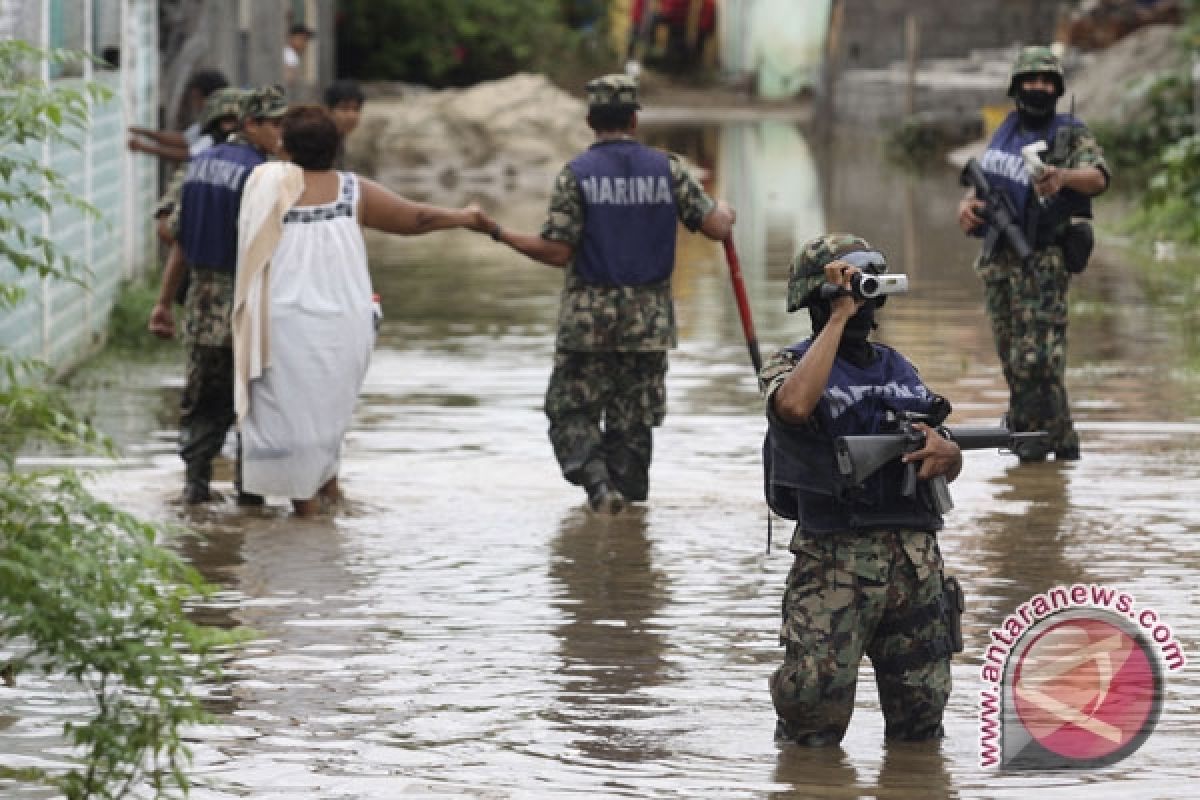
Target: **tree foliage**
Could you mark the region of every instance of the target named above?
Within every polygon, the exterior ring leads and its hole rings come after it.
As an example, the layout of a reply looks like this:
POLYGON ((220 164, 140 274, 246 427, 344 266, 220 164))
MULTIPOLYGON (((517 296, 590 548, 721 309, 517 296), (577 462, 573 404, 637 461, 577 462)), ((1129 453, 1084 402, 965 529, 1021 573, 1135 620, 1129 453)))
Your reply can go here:
POLYGON ((339 72, 362 79, 407 81, 437 86, 462 85, 503 77, 522 70, 542 70, 579 48, 583 37, 569 26, 577 15, 576 4, 553 0, 445 0, 435 3, 424 0, 345 0, 338 36, 339 72))
MULTIPOLYGON (((1200 92, 1189 70, 1148 76, 1133 89, 1144 98, 1139 116, 1098 132, 1110 158, 1117 165, 1133 171, 1143 186, 1139 210, 1130 218, 1129 226, 1139 237, 1171 240, 1187 245, 1200 245, 1200 220, 1195 213, 1200 204, 1200 130, 1197 125, 1200 113, 1197 103, 1200 92)), ((1177 41, 1188 57, 1185 64, 1200 63, 1200 0, 1189 0, 1185 7, 1185 23, 1177 41)))
MULTIPOLYGON (((92 710, 64 726, 64 735, 79 755, 78 765, 65 771, 0 769, 0 781, 36 782, 56 787, 70 800, 123 798, 135 791, 161 797, 186 794, 188 753, 181 737, 184 726, 206 719, 195 688, 217 676, 216 654, 236 635, 191 623, 185 612, 188 601, 209 589, 195 571, 159 543, 166 533, 94 497, 72 469, 23 469, 17 454, 43 443, 113 454, 108 440, 72 411, 50 384, 45 366, 0 350, 0 675, 19 692, 21 676, 35 671, 76 681, 93 701, 92 710)), ((52 240, 25 227, 26 213, 68 203, 94 216, 97 211, 70 194, 61 175, 39 164, 37 142, 71 142, 70 134, 87 126, 89 103, 107 96, 102 88, 43 83, 37 68, 44 59, 65 60, 81 56, 60 51, 46 53, 18 40, 0 41, 0 250, 0 258, 9 261, 20 275, 35 274, 57 280, 87 281, 85 272, 62 253, 52 240)), ((18 287, 0 283, 0 314, 21 301, 18 287)))

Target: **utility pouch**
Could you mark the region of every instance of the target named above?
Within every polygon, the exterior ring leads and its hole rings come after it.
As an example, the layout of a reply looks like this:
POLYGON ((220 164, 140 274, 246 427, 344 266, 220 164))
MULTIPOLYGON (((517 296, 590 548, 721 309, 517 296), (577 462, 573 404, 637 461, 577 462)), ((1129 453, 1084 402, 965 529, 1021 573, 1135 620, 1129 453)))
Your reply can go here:
POLYGON ((1061 238, 1061 243, 1064 259, 1065 267, 1070 274, 1081 274, 1086 268, 1094 246, 1094 239, 1092 227, 1086 220, 1069 224, 1061 238))
POLYGON ((954 653, 963 652, 964 646, 962 635, 962 614, 965 608, 963 591, 959 582, 955 576, 943 577, 943 591, 945 614, 945 620, 954 653))

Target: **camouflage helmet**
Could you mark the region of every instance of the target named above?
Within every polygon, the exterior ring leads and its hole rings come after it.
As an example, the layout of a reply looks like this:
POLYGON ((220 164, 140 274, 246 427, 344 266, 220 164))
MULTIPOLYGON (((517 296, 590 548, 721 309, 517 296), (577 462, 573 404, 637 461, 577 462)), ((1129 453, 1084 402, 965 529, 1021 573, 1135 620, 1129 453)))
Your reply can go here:
POLYGON ((1029 46, 1023 48, 1019 53, 1010 73, 1010 80, 1007 94, 1011 97, 1016 95, 1017 85, 1021 77, 1039 74, 1048 75, 1056 87, 1056 97, 1061 97, 1064 93, 1064 74, 1061 62, 1050 47, 1042 46, 1029 46))
POLYGON ((265 86, 243 92, 240 109, 240 120, 253 119, 276 119, 283 116, 288 109, 284 90, 278 86, 265 86))
POLYGON ((638 99, 638 83, 627 75, 617 73, 602 76, 588 82, 585 87, 587 100, 589 108, 600 107, 607 107, 637 110, 641 108, 638 99))
MULTIPOLYGON (((789 272, 787 302, 787 311, 792 312, 805 307, 810 303, 812 293, 826 282, 824 266, 850 253, 861 252, 877 255, 877 251, 863 238, 847 233, 830 233, 811 239, 801 249, 792 261, 789 272)), ((880 253, 878 258, 872 265, 874 271, 880 274, 887 271, 887 266, 880 253)))
POLYGON ((232 87, 227 87, 213 91, 206 100, 205 105, 200 119, 201 129, 207 132, 220 119, 230 117, 237 119, 240 115, 241 98, 246 93, 240 89, 232 87))

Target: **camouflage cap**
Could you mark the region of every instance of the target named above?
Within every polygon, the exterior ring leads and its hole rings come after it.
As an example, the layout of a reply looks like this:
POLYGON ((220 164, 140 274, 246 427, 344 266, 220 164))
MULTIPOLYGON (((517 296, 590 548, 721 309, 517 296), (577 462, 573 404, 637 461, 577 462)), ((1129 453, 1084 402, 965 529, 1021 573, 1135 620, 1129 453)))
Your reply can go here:
POLYGON ((589 81, 585 87, 587 99, 589 107, 610 107, 640 109, 641 107, 638 101, 638 86, 635 80, 624 74, 609 74, 589 81))
POLYGON ((201 129, 206 131, 220 119, 228 117, 239 118, 241 101, 245 91, 232 87, 215 90, 207 99, 200 119, 201 129))
MULTIPOLYGON (((811 239, 805 244, 792 261, 789 273, 787 303, 787 311, 792 312, 809 305, 811 293, 826 282, 824 267, 845 254, 856 252, 876 252, 868 242, 860 237, 846 233, 831 233, 811 239)), ((879 272, 886 272, 885 262, 879 272)))
POLYGON ((1048 75, 1057 86, 1057 96, 1061 97, 1064 92, 1064 73, 1060 59, 1049 46, 1030 46, 1022 48, 1019 53, 1010 73, 1010 81, 1007 96, 1015 96, 1017 88, 1018 79, 1023 76, 1038 74, 1048 75))
POLYGON ((275 118, 282 117, 288 108, 284 90, 278 86, 266 86, 244 92, 241 103, 240 120, 252 119, 275 118))

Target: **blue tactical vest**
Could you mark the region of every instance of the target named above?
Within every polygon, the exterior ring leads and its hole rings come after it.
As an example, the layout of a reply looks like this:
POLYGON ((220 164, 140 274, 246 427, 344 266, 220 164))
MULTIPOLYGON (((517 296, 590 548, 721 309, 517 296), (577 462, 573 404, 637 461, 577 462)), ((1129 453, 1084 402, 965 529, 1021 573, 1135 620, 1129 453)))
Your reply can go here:
MULTIPOLYGON (((930 413, 936 396, 923 384, 912 365, 894 349, 872 343, 876 357, 868 366, 859 367, 839 357, 834 360, 827 387, 815 410, 816 424, 788 425, 768 409, 768 432, 764 446, 768 498, 783 498, 801 530, 811 534, 892 530, 938 531, 943 527, 942 519, 929 502, 920 482, 915 497, 905 497, 902 492, 904 468, 898 461, 884 466, 857 488, 844 485, 836 468, 833 441, 838 436, 880 433, 888 411, 930 413)), ((811 338, 788 349, 799 359, 812 344, 811 338)))
MULTIPOLYGON (((1021 155, 1021 148, 1038 141, 1045 141, 1049 149, 1041 157, 1049 163, 1060 129, 1063 135, 1069 135, 1070 129, 1082 124, 1070 114, 1057 114, 1046 127, 1035 130, 1022 129, 1017 111, 1012 111, 993 135, 980 162, 990 184, 1001 189, 1009 197, 1017 214, 1017 221, 1029 242, 1035 249, 1053 243, 1052 238, 1071 217, 1092 217, 1091 198, 1071 189, 1064 189, 1049 199, 1043 207, 1034 200, 1031 176, 1021 155)), ((980 236, 986 235, 986 225, 973 233, 980 236)))
POLYGON ((181 214, 179 224, 179 242, 190 265, 217 271, 234 272, 237 264, 237 224, 242 191, 251 171, 266 160, 258 150, 246 143, 224 143, 207 149, 189 162, 181 194, 181 214))
POLYGON ((574 262, 575 273, 584 284, 600 286, 637 286, 664 281, 670 276, 675 258, 677 208, 672 190, 668 157, 663 153, 631 140, 600 141, 570 162, 569 167, 576 178, 583 196, 585 224, 574 262))

